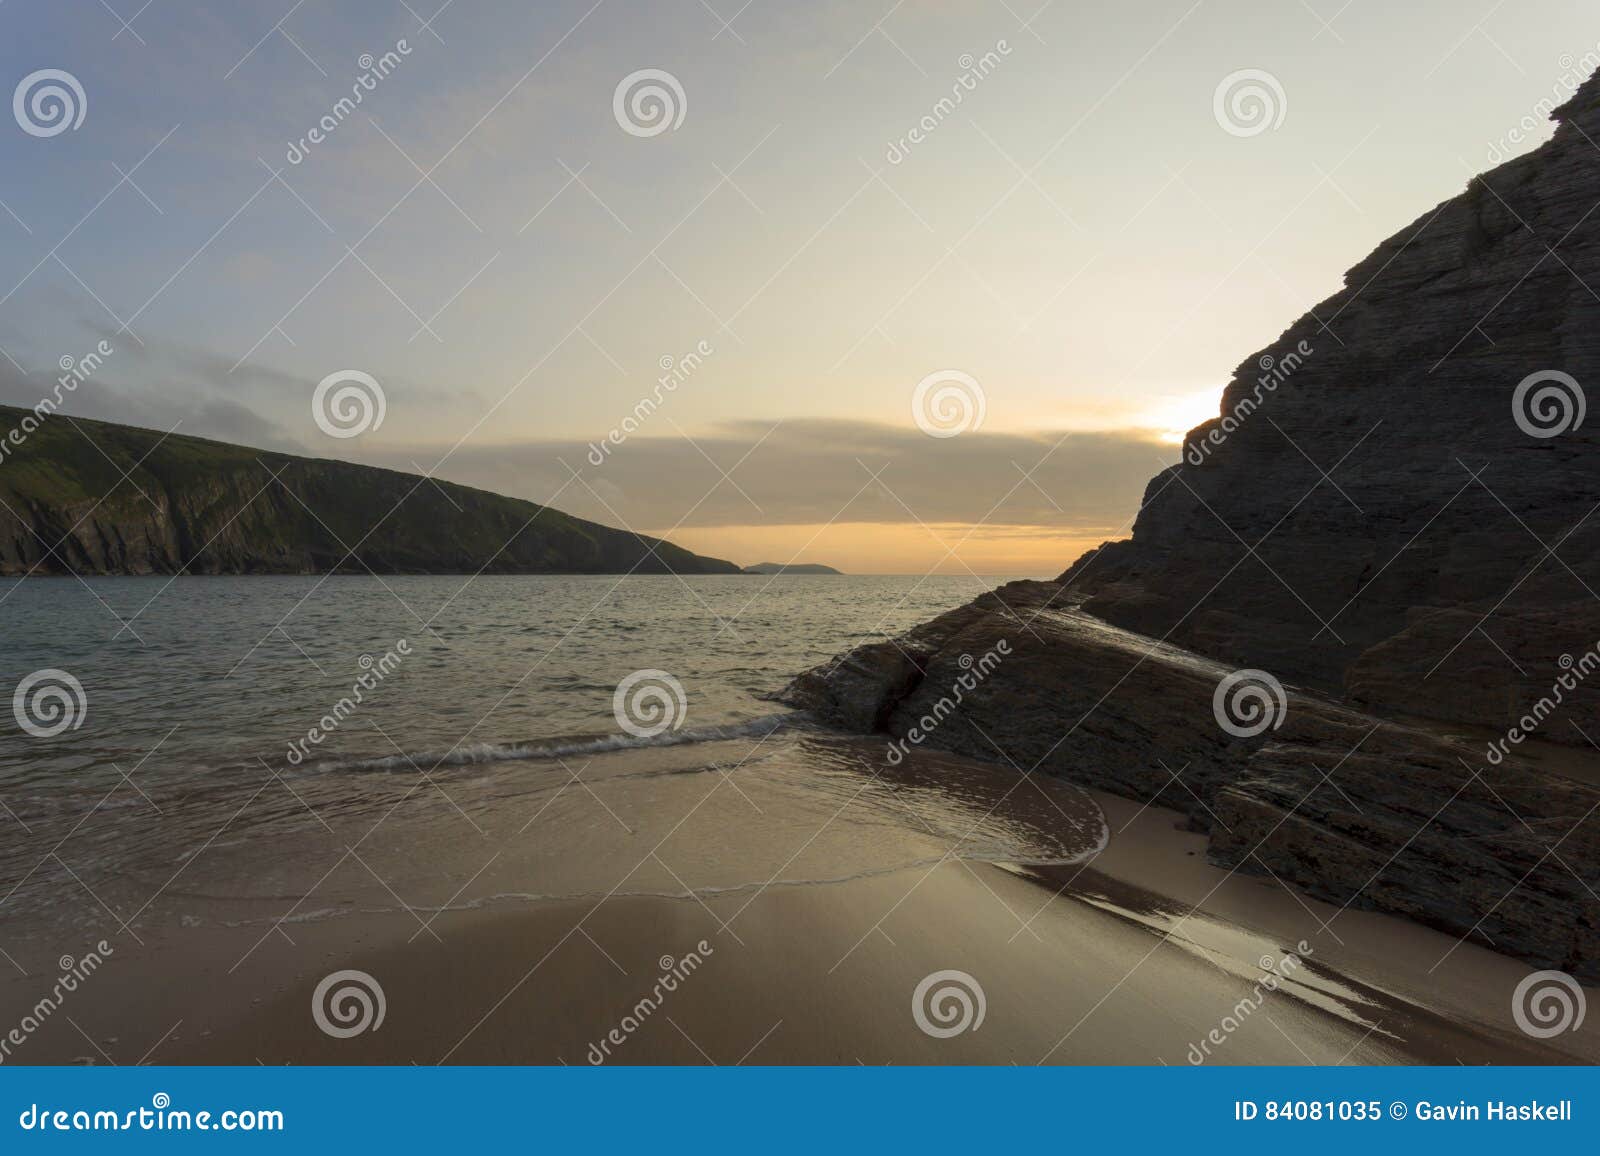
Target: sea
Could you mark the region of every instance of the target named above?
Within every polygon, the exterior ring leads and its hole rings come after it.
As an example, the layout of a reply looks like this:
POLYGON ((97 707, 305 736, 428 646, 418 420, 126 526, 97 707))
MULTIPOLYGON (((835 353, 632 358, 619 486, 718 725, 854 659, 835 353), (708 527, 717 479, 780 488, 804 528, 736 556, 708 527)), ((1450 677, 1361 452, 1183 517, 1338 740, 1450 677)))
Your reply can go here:
POLYGON ((1010 576, 361 576, 28 577, 0 582, 0 944, 40 939, 65 943, 104 931, 142 937, 200 924, 272 928, 366 912, 409 912, 423 927, 433 911, 625 894, 686 896, 823 883, 963 858, 1012 863, 1078 863, 1105 844, 1105 819, 1087 794, 1067 784, 922 749, 891 763, 885 736, 840 735, 774 700, 794 674, 961 605, 1010 576))

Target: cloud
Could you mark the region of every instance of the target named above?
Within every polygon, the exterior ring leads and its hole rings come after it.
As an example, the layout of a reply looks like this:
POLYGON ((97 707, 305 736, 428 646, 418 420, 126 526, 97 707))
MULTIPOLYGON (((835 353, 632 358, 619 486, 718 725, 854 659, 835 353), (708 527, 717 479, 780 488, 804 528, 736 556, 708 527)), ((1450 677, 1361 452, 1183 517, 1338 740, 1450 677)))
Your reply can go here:
MULTIPOLYGON (((225 373, 230 363, 220 354, 171 342, 153 340, 142 346, 96 321, 83 324, 87 334, 72 356, 78 361, 100 349, 109 349, 89 376, 74 386, 62 411, 72 416, 126 424, 149 429, 168 430, 180 424, 183 433, 292 453, 309 453, 308 448, 257 407, 259 402, 292 389, 298 396, 308 390, 298 378, 274 370, 244 367, 231 378, 225 373)), ((30 371, 0 360, 0 403, 30 408, 52 393, 60 370, 56 365, 30 371)))
MULTIPOLYGON (((829 522, 1049 527, 1059 531, 1116 528, 1133 515, 1149 477, 1174 459, 1176 451, 1143 432, 973 433, 937 440, 912 429, 852 420, 806 418, 773 423, 746 421, 721 424, 707 433, 631 438, 593 464, 591 444, 542 439, 507 445, 466 445, 451 454, 437 474, 455 481, 534 500, 599 521, 642 529, 763 525, 810 525, 829 522)), ((377 451, 365 460, 399 469, 433 466, 449 447, 420 446, 377 451)))
MULTIPOLYGON (((819 527, 909 527, 934 543, 958 527, 970 539, 1020 557, 1051 540, 1122 536, 1150 477, 1174 459, 1176 451, 1149 431, 968 432, 952 438, 931 438, 915 428, 857 420, 810 417, 773 421, 740 420, 687 431, 666 410, 649 417, 646 428, 616 445, 601 446, 568 438, 531 439, 495 444, 418 441, 388 445, 371 438, 333 443, 321 438, 304 415, 313 383, 293 373, 246 364, 235 370, 225 355, 152 337, 143 348, 90 325, 85 351, 102 337, 115 347, 93 377, 77 386, 68 413, 166 431, 181 421, 181 432, 291 453, 331 457, 410 472, 432 471, 444 479, 545 504, 605 524, 680 536, 704 530, 707 542, 728 543, 782 527, 803 528, 807 538, 819 527)), ((49 392, 54 370, 25 373, 0 360, 0 401, 27 407, 49 392)), ((851 549, 870 557, 871 530, 856 530, 851 549)), ((442 406, 449 393, 429 394, 417 391, 442 406)))

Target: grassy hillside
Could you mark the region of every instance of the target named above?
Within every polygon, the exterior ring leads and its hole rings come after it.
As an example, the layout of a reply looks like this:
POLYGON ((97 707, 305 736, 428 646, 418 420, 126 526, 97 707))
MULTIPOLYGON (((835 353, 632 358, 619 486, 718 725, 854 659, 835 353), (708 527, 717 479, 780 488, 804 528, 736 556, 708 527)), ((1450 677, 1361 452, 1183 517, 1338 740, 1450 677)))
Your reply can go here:
MULTIPOLYGON (((0 443, 0 574, 281 573, 365 572, 394 573, 653 573, 738 573, 734 564, 697 555, 666 542, 589 522, 534 503, 395 471, 282 454, 197 438, 57 415, 48 417, 18 445, 0 443)), ((0 439, 20 428, 29 411, 0 405, 0 439)))

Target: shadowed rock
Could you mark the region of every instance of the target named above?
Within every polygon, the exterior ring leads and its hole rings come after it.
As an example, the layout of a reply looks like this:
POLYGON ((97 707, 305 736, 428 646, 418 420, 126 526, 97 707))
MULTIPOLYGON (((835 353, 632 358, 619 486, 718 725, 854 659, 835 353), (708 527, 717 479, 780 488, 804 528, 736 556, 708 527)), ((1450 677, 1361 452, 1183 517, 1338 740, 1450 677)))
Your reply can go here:
MULTIPOLYGON (((1236 662, 1262 666, 1336 690, 1347 686, 1370 705, 1480 723, 1491 685, 1505 703, 1521 675, 1568 648, 1593 646, 1600 628, 1600 419, 1546 437, 1534 436, 1574 419, 1600 382, 1600 240, 1600 81, 1593 77, 1557 115, 1563 122, 1546 146, 1473 179, 1465 192, 1422 215, 1347 274, 1345 288, 1295 322, 1278 341, 1246 360, 1224 393, 1221 417, 1190 431, 1182 463, 1152 480, 1130 540, 1105 545, 1062 575, 1093 614, 1236 662), (1570 375, 1581 391, 1572 401, 1547 400, 1549 420, 1536 420, 1536 385, 1514 414, 1513 397, 1524 378, 1551 370, 1570 375), (1427 677, 1390 681, 1381 672, 1415 664, 1427 677), (1270 358, 1281 383, 1261 388, 1262 358, 1270 358)), ((1556 741, 1584 741, 1565 726, 1556 741)))
POLYGON ((1266 873, 1337 905, 1393 912, 1550 967, 1600 979, 1600 906, 1580 874, 1600 861, 1600 791, 1539 770, 1516 758, 1487 765, 1481 749, 1420 727, 1387 721, 1291 685, 1258 734, 1233 734, 1219 722, 1216 694, 1232 667, 1094 618, 1074 606, 1075 593, 1058 583, 1011 583, 894 640, 869 644, 795 679, 784 699, 848 730, 878 731, 980 759, 1008 763, 1024 774, 1046 773, 1181 811, 1210 836, 1210 860, 1250 873, 1266 873), (974 678, 978 658, 1003 643, 1006 654, 983 678, 974 678))
POLYGON ((1600 979, 1600 790, 1529 758, 1543 740, 1589 747, 1600 726, 1600 671, 1588 687, 1585 655, 1600 642, 1600 432, 1580 415, 1600 371, 1600 213, 1600 78, 1592 77, 1557 115, 1562 123, 1549 144, 1483 175, 1382 245, 1347 274, 1345 286, 1242 365, 1224 393, 1220 416, 1188 434, 1182 461, 1151 480, 1130 539, 1091 550, 1054 583, 1014 583, 891 641, 872 644, 795 679, 786 698, 848 729, 872 730, 1174 806, 1208 832, 1214 862, 1274 876, 1334 903, 1399 913, 1541 965, 1600 979), (1241 738, 1221 726, 1212 701, 1220 683, 1239 667, 1263 669, 1287 686, 1278 725, 1241 738), (949 707, 966 656, 984 654, 1005 638, 1012 654, 949 707), (1536 739, 1487 759, 1485 743, 1532 719, 1536 739), (1421 719, 1483 729, 1468 743, 1421 719))

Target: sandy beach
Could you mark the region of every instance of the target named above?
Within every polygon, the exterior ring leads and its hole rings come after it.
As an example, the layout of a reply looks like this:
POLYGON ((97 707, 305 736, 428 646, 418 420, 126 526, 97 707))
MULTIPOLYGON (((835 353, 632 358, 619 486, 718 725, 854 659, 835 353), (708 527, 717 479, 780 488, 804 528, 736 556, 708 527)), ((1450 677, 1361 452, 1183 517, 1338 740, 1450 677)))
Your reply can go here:
POLYGON ((791 3, 137 3, 5 4, 12 122, 0 128, 0 806, 0 1062, 19 1134, 280 1130, 301 1149, 513 1143, 605 1150, 746 1143, 805 1152, 1035 1142, 1005 1114, 973 1112, 972 1081, 1050 1066, 1048 1143, 1397 1147, 1425 1122, 1589 1122, 1600 1044, 1600 38, 1594 3, 791 3), (674 1066, 768 1067, 736 1132, 674 1066), (586 1101, 563 1068, 644 1068, 585 1079, 586 1101))
MULTIPOLYGON (((19 1063, 768 1064, 1572 1063, 1600 1055, 1591 1029, 1542 1043, 1516 1030, 1507 996, 1527 967, 1404 921, 1306 900, 1267 878, 1228 874, 1203 862, 1203 837, 1181 831, 1177 814, 1095 794, 1113 833, 1104 851, 1081 865, 1038 868, 951 859, 835 882, 757 884, 683 898, 625 895, 439 911, 348 916, 258 927, 192 927, 115 945, 116 982, 88 982, 28 1040, 19 1063), (319 981, 344 968, 376 977, 385 996, 382 1022, 342 1039, 320 1030, 312 1010, 319 981), (939 1021, 925 999, 920 1027, 913 994, 928 975, 960 971, 969 1003, 947 1002, 939 1021)), ((22 1007, 39 982, 12 975, 1 992, 6 1008, 22 1007)))

